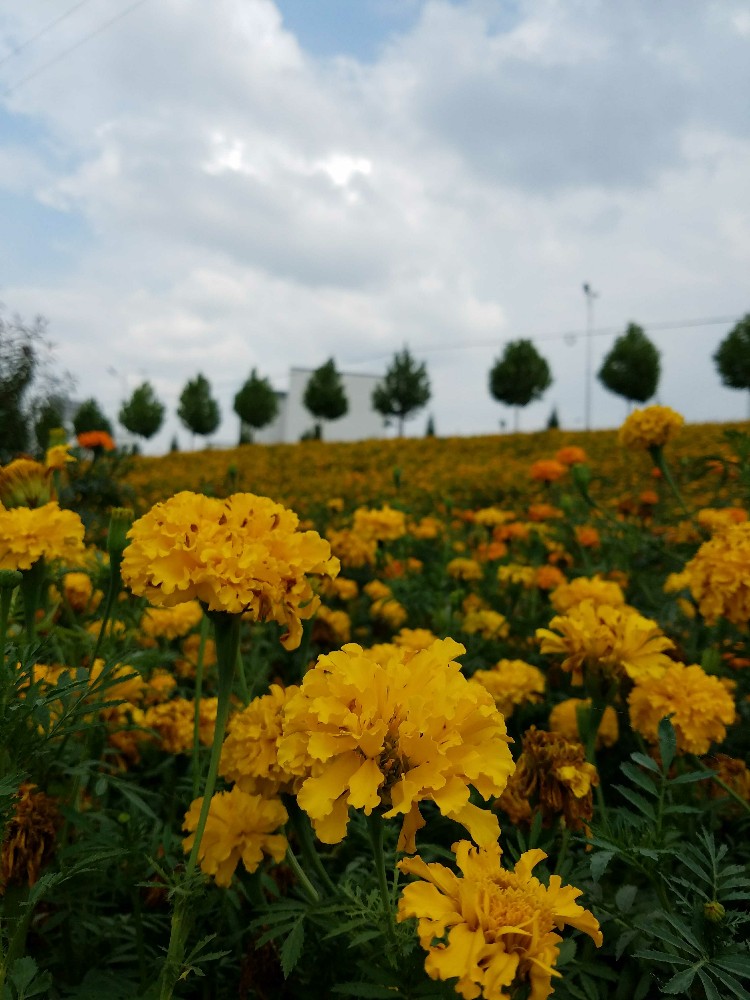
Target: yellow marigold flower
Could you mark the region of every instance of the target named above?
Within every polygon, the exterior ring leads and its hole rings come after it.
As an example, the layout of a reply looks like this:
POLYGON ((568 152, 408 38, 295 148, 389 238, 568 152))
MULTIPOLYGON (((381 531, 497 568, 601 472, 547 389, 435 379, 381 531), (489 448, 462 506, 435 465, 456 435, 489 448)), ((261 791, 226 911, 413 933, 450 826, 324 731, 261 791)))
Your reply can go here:
POLYGON ((509 633, 509 625, 504 615, 491 609, 478 608, 470 611, 465 615, 461 628, 466 634, 479 634, 486 639, 506 638, 509 633))
POLYGON ((133 592, 164 608, 198 598, 209 610, 246 615, 257 621, 274 620, 288 629, 281 641, 285 649, 297 649, 302 635, 301 620, 312 617, 320 603, 307 574, 336 576, 340 563, 330 555, 330 545, 314 531, 297 532, 298 516, 270 499, 247 493, 235 494, 224 500, 183 492, 153 507, 146 515, 134 523, 127 536, 132 539, 123 556, 122 577, 133 592))
POLYGON ((507 787, 497 803, 509 813, 514 822, 529 821, 535 810, 540 809, 545 824, 551 824, 561 815, 567 827, 577 830, 584 828, 593 815, 592 788, 598 785, 599 779, 596 767, 585 759, 584 747, 578 741, 570 742, 558 734, 544 731, 532 726, 524 734, 521 753, 507 787), (513 816, 512 807, 520 801, 524 808, 524 816, 513 816))
POLYGON ((472 676, 472 680, 481 684, 492 695, 498 709, 504 717, 509 718, 517 706, 529 703, 538 703, 544 694, 546 685, 545 678, 540 670, 522 660, 501 659, 492 670, 477 670, 472 676))
POLYGON ((690 585, 690 574, 684 570, 680 573, 670 573, 664 583, 663 589, 665 594, 678 594, 682 590, 687 590, 690 585))
POLYGON ((306 765, 310 771, 298 794, 299 805, 309 814, 319 838, 326 843, 338 843, 346 834, 350 806, 369 814, 382 808, 386 817, 404 816, 398 849, 414 852, 416 831, 424 824, 419 811, 420 801, 434 801, 442 813, 465 826, 476 843, 496 842, 500 830, 494 814, 469 803, 470 785, 484 798, 500 794, 513 768, 504 721, 488 692, 466 680, 454 658, 466 650, 452 639, 443 639, 416 653, 394 647, 377 658, 354 643, 321 658, 305 676, 298 694, 287 703, 278 757, 282 766, 295 771, 306 765))
POLYGON ((307 773, 303 766, 294 773, 278 763, 278 746, 282 733, 283 712, 288 701, 298 693, 299 687, 293 685, 286 688, 272 683, 269 693, 256 698, 243 710, 235 714, 229 722, 227 735, 223 743, 219 773, 228 780, 235 783, 246 792, 261 792, 269 798, 283 792, 294 793, 307 773))
POLYGON ((556 566, 548 565, 544 565, 537 568, 535 576, 535 583, 538 588, 544 590, 553 590, 565 581, 565 576, 556 566))
POLYGON ((426 516, 417 523, 411 526, 410 531, 411 535, 416 538, 422 540, 434 539, 440 535, 444 529, 442 523, 434 517, 426 516))
POLYGON ((692 595, 699 607, 700 612, 709 624, 713 624, 722 616, 740 628, 747 629, 750 618, 750 522, 742 522, 728 527, 702 544, 695 555, 687 564, 684 571, 688 579, 692 595))
POLYGON ((567 582, 561 583, 550 595, 550 602, 555 610, 560 613, 566 612, 586 599, 597 605, 605 604, 612 607, 622 607, 625 603, 625 596, 620 586, 615 582, 602 579, 598 574, 593 577, 579 577, 567 582))
POLYGON ((359 568, 366 565, 374 565, 377 549, 377 541, 363 537, 350 530, 329 530, 326 536, 330 544, 333 555, 339 559, 341 563, 349 568, 359 568))
POLYGON ((415 917, 421 947, 428 952, 424 968, 432 980, 457 979, 456 992, 467 1000, 484 996, 488 1000, 511 1000, 523 986, 530 988, 529 1000, 545 1000, 553 993, 552 978, 561 974, 554 969, 562 939, 557 932, 567 925, 588 934, 599 948, 603 941, 597 919, 575 901, 583 893, 573 886, 563 886, 559 875, 551 875, 547 887, 532 875, 533 868, 547 856, 539 849, 524 852, 511 872, 501 866, 501 847, 496 843, 476 850, 467 840, 453 846, 461 878, 440 863, 425 863, 419 856, 401 860, 400 869, 421 879, 404 887, 398 910, 399 922, 415 917))
POLYGON ((474 559, 458 557, 449 561, 446 567, 447 574, 452 578, 466 581, 481 580, 483 576, 483 571, 481 565, 474 559))
POLYGON ((510 563, 508 564, 499 566, 497 572, 497 579, 500 584, 516 584, 528 589, 532 588, 535 582, 536 572, 535 567, 516 563, 510 563))
POLYGON ((370 614, 372 618, 382 620, 392 628, 397 629, 401 627, 406 620, 408 616, 406 609, 396 600, 392 598, 383 598, 374 602, 370 610, 370 614))
POLYGON ((569 466, 577 464, 583 464, 587 462, 588 458, 584 449, 578 446, 565 446, 558 450, 555 456, 556 461, 564 465, 569 466))
POLYGON ((647 450, 657 447, 662 447, 677 433, 684 423, 684 418, 670 407, 654 405, 641 409, 636 409, 625 420, 618 433, 618 440, 620 445, 633 450, 647 450))
POLYGON ((19 458, 4 467, 0 468, 0 504, 8 509, 19 507, 37 508, 49 503, 53 496, 51 470, 33 459, 19 458))
MULTIPOLYGON (((569 698, 559 703, 552 708, 549 718, 549 730, 572 742, 580 742, 581 738, 578 723, 578 710, 591 707, 591 699, 569 698)), ((611 706, 607 706, 599 725, 596 740, 596 747, 611 747, 616 743, 619 737, 619 726, 616 712, 611 706)))
POLYGON ((72 610, 78 613, 83 613, 87 611, 93 612, 97 609, 103 596, 100 590, 95 591, 90 577, 87 573, 78 571, 64 573, 62 580, 62 590, 65 600, 72 610))
POLYGON ((596 605, 589 599, 571 608, 567 615, 556 616, 550 623, 550 629, 537 629, 536 634, 542 653, 564 656, 563 669, 572 673, 573 683, 579 685, 583 683, 583 669, 617 679, 625 674, 636 681, 643 677, 658 677, 674 662, 663 652, 675 646, 661 631, 658 624, 626 606, 618 608, 605 605, 596 605))
MULTIPOLYGON (((192 752, 193 746, 194 712, 194 701, 179 697, 166 702, 149 707, 144 714, 143 721, 144 728, 155 731, 159 741, 160 748, 166 752, 175 754, 192 752)), ((212 745, 217 713, 217 698, 201 698, 199 710, 199 740, 205 746, 212 745)))
POLYGON ((48 469, 62 471, 68 463, 74 463, 78 460, 74 456, 70 454, 70 444, 57 444, 47 449, 45 459, 45 464, 48 469))
POLYGON ((530 469, 529 474, 533 480, 540 481, 548 484, 558 480, 567 473, 567 466, 554 459, 542 459, 533 463, 530 469))
POLYGON ((142 633, 151 638, 164 638, 170 640, 183 637, 199 624, 203 616, 203 610, 197 599, 170 607, 158 607, 146 608, 141 619, 140 626, 142 633))
POLYGON ((0 896, 10 885, 23 885, 32 886, 38 881, 43 867, 51 858, 61 817, 55 799, 36 789, 36 785, 25 783, 20 786, 14 805, 14 811, 5 828, 0 853, 0 896))
POLYGON ((8 510, 0 509, 0 569, 27 570, 40 559, 75 562, 83 558, 85 551, 83 544, 84 526, 78 514, 68 510, 61 510, 55 501, 38 508, 18 507, 8 510))
POLYGON ((359 591, 359 587, 356 581, 351 579, 340 577, 330 580, 325 579, 324 584, 321 588, 321 592, 327 597, 335 597, 344 602, 348 602, 355 599, 358 595, 359 591))
POLYGON ((474 512, 474 523, 486 527, 493 527, 504 524, 511 520, 515 520, 515 515, 513 512, 501 510, 493 507, 491 508, 484 508, 474 512))
POLYGON ((728 507, 724 508, 704 508, 698 511, 697 516, 698 523, 712 534, 716 533, 732 525, 746 522, 748 518, 747 510, 737 507, 728 507))
MULTIPOLYGON (((281 801, 242 791, 237 785, 229 791, 220 792, 212 797, 205 828, 198 852, 200 867, 205 873, 214 877, 217 885, 227 888, 240 860, 249 874, 256 870, 266 855, 278 862, 284 858, 288 846, 285 836, 276 832, 289 818, 281 801)), ((183 829, 191 832, 183 841, 183 848, 187 854, 192 848, 203 800, 202 797, 193 801, 185 818, 183 829)))
POLYGON ((338 647, 351 640, 351 621, 349 615, 344 610, 333 610, 322 604, 318 610, 314 621, 312 637, 314 641, 322 645, 332 647, 338 647))
POLYGON ((144 700, 147 704, 155 704, 164 702, 170 697, 176 686, 177 682, 174 675, 163 669, 157 668, 150 677, 143 692, 144 700))
POLYGON ((376 579, 367 583, 363 588, 364 593, 373 601, 379 600, 390 597, 392 594, 391 588, 380 580, 376 579))
MULTIPOLYGON (((197 633, 193 633, 184 639, 181 646, 183 657, 175 661, 174 668, 177 675, 182 678, 193 677, 196 672, 201 636, 197 633)), ((216 665, 217 659, 215 641, 210 637, 204 642, 203 661, 203 667, 204 671, 216 665)))
POLYGON ((670 715, 676 736, 678 750, 699 755, 707 753, 712 743, 721 743, 726 735, 726 727, 735 721, 736 715, 734 699, 719 679, 705 673, 699 665, 686 666, 680 663, 673 663, 661 677, 645 677, 637 681, 628 699, 632 727, 651 743, 658 743, 658 724, 664 718, 670 715))
MULTIPOLYGON (((126 664, 117 664, 108 671, 108 677, 109 681, 125 678, 119 683, 108 686, 102 693, 106 701, 123 701, 135 703, 141 699, 146 683, 137 670, 126 664)), ((105 667, 105 661, 98 657, 89 670, 89 682, 92 684, 100 679, 105 667)))
POLYGON ((396 636, 394 636, 393 643, 397 646, 412 651, 416 651, 428 648, 432 643, 438 639, 430 630, 421 628, 416 629, 402 628, 396 636))
POLYGON ((385 504, 384 508, 376 509, 358 508, 354 513, 352 529, 356 534, 365 539, 376 541, 386 541, 395 540, 403 536, 406 532, 406 522, 404 513, 385 504))

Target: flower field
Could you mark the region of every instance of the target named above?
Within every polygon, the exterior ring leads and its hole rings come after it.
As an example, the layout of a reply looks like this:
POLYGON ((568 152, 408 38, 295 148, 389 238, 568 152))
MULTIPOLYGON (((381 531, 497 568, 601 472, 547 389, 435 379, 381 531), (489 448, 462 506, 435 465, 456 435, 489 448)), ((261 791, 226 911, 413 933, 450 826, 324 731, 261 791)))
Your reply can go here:
POLYGON ((633 412, 619 431, 236 448, 147 458, 124 455, 97 438, 58 444, 39 460, 21 457, 0 470, 0 998, 246 998, 462 998, 494 1000, 650 1000, 655 997, 750 998, 750 439, 747 426, 687 426, 666 406, 633 412))

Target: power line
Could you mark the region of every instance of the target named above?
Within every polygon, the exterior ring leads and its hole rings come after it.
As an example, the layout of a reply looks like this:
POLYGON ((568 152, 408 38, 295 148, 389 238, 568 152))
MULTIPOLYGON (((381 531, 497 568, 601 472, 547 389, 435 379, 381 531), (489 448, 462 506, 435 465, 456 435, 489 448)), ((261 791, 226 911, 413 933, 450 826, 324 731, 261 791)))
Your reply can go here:
MULTIPOLYGON (((669 321, 657 323, 638 323, 646 331, 655 332, 720 325, 735 324, 738 320, 738 316, 716 317, 669 321)), ((457 351, 501 346, 508 338, 496 337, 491 340, 435 345, 413 346, 413 351, 420 353, 431 353, 443 351, 457 351)), ((587 337, 587 329, 575 329, 546 335, 535 335, 531 334, 521 335, 537 343, 564 340, 572 346, 578 338, 587 337)), ((592 329, 589 334, 593 337, 609 336, 622 332, 622 326, 611 326, 592 329)), ((361 365, 389 359, 392 354, 383 354, 346 362, 350 365, 361 365)))
POLYGON ((59 16, 51 21, 34 34, 18 45, 14 47, 4 56, 0 60, 0 66, 23 51, 54 27, 62 22, 75 12, 86 4, 91 0, 78 0, 80 1, 59 16))
POLYGON ((104 22, 50 59, 38 67, 28 75, 22 78, 4 92, 3 96, 11 96, 24 85, 52 66, 58 63, 65 57, 76 50, 137 8, 143 5, 148 0, 138 0, 111 18, 104 22))

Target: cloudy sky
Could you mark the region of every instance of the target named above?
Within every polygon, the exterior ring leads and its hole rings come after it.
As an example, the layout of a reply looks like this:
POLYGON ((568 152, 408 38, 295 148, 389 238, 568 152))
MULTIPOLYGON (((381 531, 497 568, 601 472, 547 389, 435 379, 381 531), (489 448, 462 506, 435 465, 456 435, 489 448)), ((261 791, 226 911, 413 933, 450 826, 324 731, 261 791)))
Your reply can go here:
MULTIPOLYGON (((586 282, 594 289, 593 371, 629 320, 643 324, 663 355, 659 401, 679 408, 689 420, 740 419, 748 413, 745 394, 722 388, 710 357, 735 321, 750 310, 750 6, 745 0, 345 0, 0 0, 0 299, 9 313, 47 316, 59 364, 76 375, 78 398, 94 394, 113 417, 124 394, 148 377, 170 409, 169 422, 150 450, 162 450, 179 427, 173 412, 183 384, 200 371, 210 379, 225 415, 217 442, 237 438, 231 398, 253 365, 283 390, 290 365, 315 367, 332 355, 341 370, 379 374, 405 344, 428 365, 434 398, 408 429, 420 435, 431 411, 439 434, 489 433, 513 417, 488 395, 487 373, 507 340, 532 338, 553 367, 554 385, 521 419, 522 429, 541 428, 555 405, 565 428, 584 426, 586 282)), ((624 402, 593 383, 593 426, 617 426, 625 413, 624 402)))

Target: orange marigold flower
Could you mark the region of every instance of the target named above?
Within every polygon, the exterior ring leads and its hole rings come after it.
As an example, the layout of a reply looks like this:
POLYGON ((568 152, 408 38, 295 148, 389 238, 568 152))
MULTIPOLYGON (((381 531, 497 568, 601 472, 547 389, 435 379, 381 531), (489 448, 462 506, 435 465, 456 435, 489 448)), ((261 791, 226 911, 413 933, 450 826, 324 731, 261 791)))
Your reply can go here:
POLYGON ((627 606, 617 608, 605 605, 596 605, 589 599, 570 609, 567 615, 554 617, 548 629, 537 629, 536 636, 540 641, 542 653, 564 656, 563 669, 572 673, 574 684, 582 685, 584 667, 591 672, 617 680, 625 675, 635 680, 645 677, 659 677, 673 662, 664 652, 675 645, 661 631, 656 622, 646 618, 627 606))
MULTIPOLYGON (((568 698, 553 707, 550 713, 548 726, 551 732, 557 733, 569 741, 580 742, 581 738, 578 721, 578 715, 579 709, 588 709, 591 705, 591 699, 568 698)), ((611 747, 616 743, 619 737, 619 726, 616 712, 612 706, 607 706, 599 725, 596 738, 596 747, 611 747)))
POLYGON ((747 511, 738 507, 728 507, 724 508, 704 508, 698 511, 697 516, 698 523, 712 534, 716 533, 734 524, 745 523, 748 519, 747 511))
POLYGON ((398 849, 413 852, 416 831, 423 825, 418 803, 433 800, 443 814, 464 825, 478 844, 496 841, 500 831, 494 814, 469 802, 471 785, 483 798, 500 794, 513 767, 504 721, 488 692, 466 680, 455 657, 465 652, 464 646, 445 638, 416 653, 392 646, 377 654, 352 643, 320 659, 305 675, 298 694, 287 702, 278 757, 282 766, 296 772, 305 765, 309 773, 298 794, 298 803, 309 814, 319 838, 326 843, 339 843, 346 834, 350 806, 369 815, 378 808, 387 817, 404 817, 398 849))
POLYGON ((198 598, 209 610, 245 615, 256 621, 274 620, 288 629, 280 641, 286 649, 298 648, 302 634, 302 620, 313 616, 321 601, 314 592, 307 575, 336 576, 340 562, 331 556, 329 544, 314 531, 298 532, 298 515, 270 499, 243 492, 222 500, 184 491, 159 504, 133 524, 127 536, 132 539, 123 556, 122 578, 134 593, 166 608, 198 598))
POLYGON ((684 424, 684 418, 674 410, 665 406, 654 405, 641 409, 636 409, 625 420, 618 433, 618 440, 621 445, 632 450, 647 450, 664 446, 684 424))
POLYGON ((547 503, 539 503, 535 504, 531 504, 528 509, 528 517, 531 522, 542 522, 548 520, 558 519, 564 516, 564 512, 559 508, 547 503))
POLYGON ((462 878, 440 863, 426 863, 418 856, 399 861, 400 870, 421 879, 404 887, 398 910, 399 922, 415 917, 421 947, 426 951, 425 970, 432 980, 456 980, 455 991, 466 1000, 485 996, 488 1000, 511 1000, 523 987, 530 988, 529 1000, 546 1000, 553 992, 552 979, 561 975, 554 969, 562 939, 557 932, 567 925, 588 934, 598 947, 603 943, 597 919, 576 902, 582 891, 562 884, 561 877, 552 874, 546 886, 531 874, 534 867, 547 856, 538 848, 522 854, 512 872, 502 867, 500 845, 492 844, 477 850, 466 840, 452 846, 462 878))
POLYGON ((554 459, 542 459, 533 463, 530 469, 530 477, 534 480, 549 483, 557 481, 565 475, 568 470, 566 465, 554 459))
POLYGON ((598 530, 592 526, 584 525, 575 527, 575 536, 578 544, 585 548, 597 548, 600 544, 600 538, 598 530))
POLYGON ((645 490, 640 493, 639 499, 641 503, 646 506, 653 506, 659 503, 659 495, 653 490, 645 490))
POLYGON ((471 679, 481 684, 492 696, 498 709, 504 717, 509 718, 517 706, 530 703, 538 703, 543 697, 546 684, 544 674, 537 668, 522 660, 500 659, 493 669, 475 671, 471 679))
POLYGON ((94 450, 99 449, 107 451, 111 451, 115 449, 115 443, 111 436, 108 432, 99 430, 80 433, 76 438, 80 447, 94 450))
MULTIPOLYGON (((279 863, 286 853, 287 843, 285 836, 276 832, 289 819, 286 810, 279 800, 265 798, 261 795, 246 793, 236 785, 230 791, 220 792, 212 796, 205 828, 198 852, 200 867, 205 873, 214 877, 217 885, 227 888, 240 860, 249 874, 256 870, 266 854, 279 863)), ((183 829, 191 832, 183 841, 183 848, 187 854, 192 848, 203 801, 202 797, 193 801, 185 818, 183 829)))
POLYGON ((564 465, 569 466, 576 464, 582 464, 588 462, 588 456, 583 448, 576 446, 565 446, 558 450, 555 456, 556 461, 564 465))
POLYGON ((699 755, 707 753, 712 743, 720 743, 726 737, 726 727, 735 721, 736 715, 734 699, 720 679, 705 673, 699 665, 686 666, 680 663, 673 663, 660 677, 644 677, 638 680, 628 699, 632 727, 651 743, 658 743, 658 725, 663 718, 670 716, 675 732, 678 750, 699 755))
POLYGON ((704 618, 712 625, 722 616, 741 629, 747 629, 750 616, 750 521, 729 526, 701 545, 696 554, 686 565, 684 572, 688 578, 691 592, 704 618))
POLYGON ((565 582, 565 576, 556 566, 550 565, 544 565, 537 568, 535 580, 537 588, 544 590, 552 590, 556 588, 561 584, 565 582))
MULTIPOLYGON (((745 762, 722 753, 717 753, 705 762, 733 792, 746 802, 750 802, 750 769, 745 762)), ((709 784, 710 795, 715 798, 720 798, 726 796, 726 791, 714 781, 709 784)))

